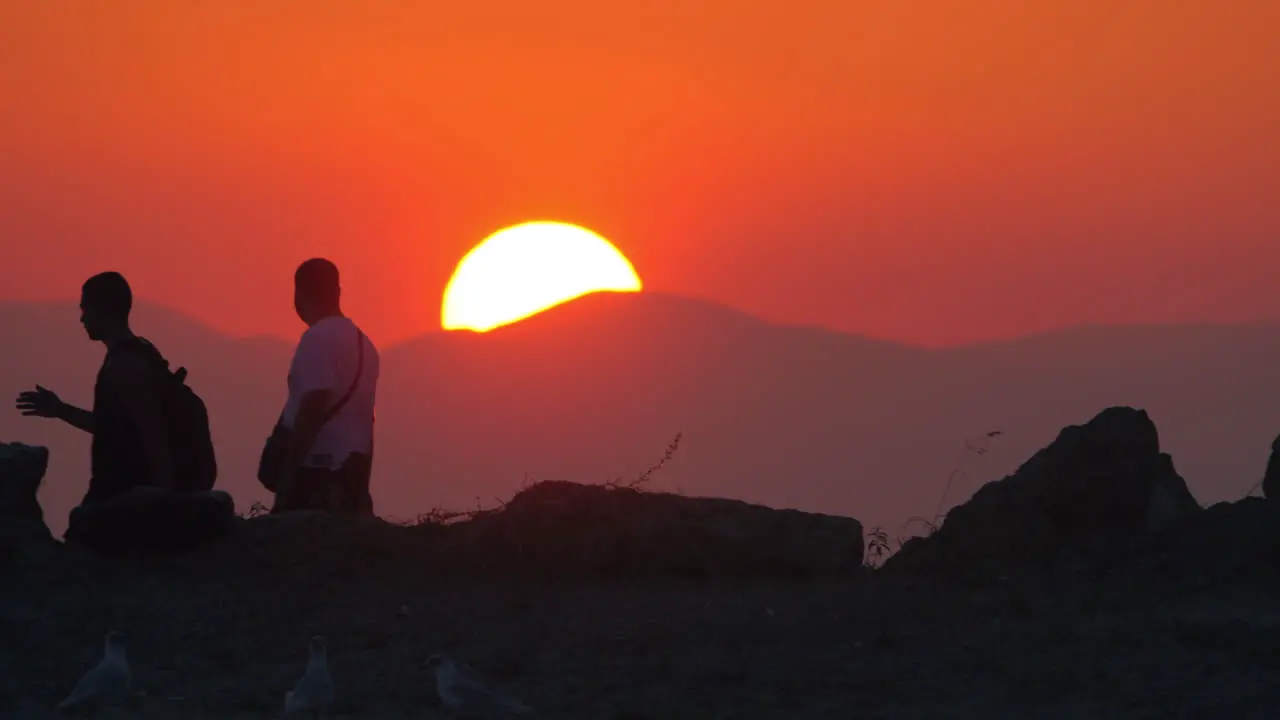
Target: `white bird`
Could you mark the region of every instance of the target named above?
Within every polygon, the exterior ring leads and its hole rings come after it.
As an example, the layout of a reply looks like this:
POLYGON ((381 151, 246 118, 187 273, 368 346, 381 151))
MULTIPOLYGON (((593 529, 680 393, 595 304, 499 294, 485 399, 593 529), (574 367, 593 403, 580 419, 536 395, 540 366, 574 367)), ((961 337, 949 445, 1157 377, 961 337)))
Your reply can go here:
POLYGON ((69 696, 57 706, 57 711, 66 711, 89 705, 118 703, 128 697, 131 686, 131 678, 127 658, 125 640, 122 634, 111 630, 105 637, 103 658, 81 678, 69 696))
POLYGON ((285 698, 285 715, 307 712, 314 718, 323 719, 327 717, 334 700, 334 688, 327 664, 327 642, 325 638, 317 635, 311 638, 309 648, 309 656, 305 674, 298 682, 292 691, 287 692, 285 698))
POLYGON ((444 707, 456 714, 467 716, 476 716, 486 718, 502 718, 526 713, 530 711, 529 707, 488 689, 475 679, 463 675, 453 660, 445 655, 436 654, 427 659, 426 667, 434 669, 437 693, 444 707))

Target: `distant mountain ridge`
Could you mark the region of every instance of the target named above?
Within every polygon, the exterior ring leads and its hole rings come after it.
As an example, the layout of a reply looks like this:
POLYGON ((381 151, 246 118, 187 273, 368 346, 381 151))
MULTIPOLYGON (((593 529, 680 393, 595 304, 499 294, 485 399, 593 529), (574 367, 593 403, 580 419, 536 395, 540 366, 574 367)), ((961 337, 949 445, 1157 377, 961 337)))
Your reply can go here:
MULTIPOLYGON (((716 303, 648 292, 591 294, 526 320, 485 334, 432 332, 382 349, 374 491, 380 515, 409 518, 435 505, 468 506, 510 496, 527 477, 590 482, 639 473, 656 460, 677 432, 683 433, 680 449, 653 482, 658 487, 853 516, 896 532, 907 517, 932 515, 949 473, 963 456, 968 474, 955 480, 946 505, 958 504, 988 479, 1010 472, 1067 424, 1083 422, 1105 406, 1125 404, 1148 409, 1181 473, 1202 502, 1238 497, 1261 477, 1271 439, 1280 431, 1280 331, 1276 324, 1111 327, 1085 326, 951 349, 929 350, 810 327, 774 325, 716 303), (965 457, 964 442, 991 430, 1004 431, 981 457, 965 457)), ((218 484, 234 493, 241 508, 266 497, 253 478, 259 447, 283 402, 291 343, 273 338, 233 339, 175 311, 142 302, 135 312, 135 328, 158 344, 172 363, 190 368, 190 381, 209 402, 222 473, 218 484)), ((38 381, 75 404, 86 404, 102 351, 83 336, 75 303, 0 303, 0 332, 8 340, 0 364, 0 389, 10 398, 38 381)), ((87 436, 54 422, 20 417, 10 403, 0 415, 0 439, 47 444, 54 453, 41 501, 56 532, 87 481, 87 436)))

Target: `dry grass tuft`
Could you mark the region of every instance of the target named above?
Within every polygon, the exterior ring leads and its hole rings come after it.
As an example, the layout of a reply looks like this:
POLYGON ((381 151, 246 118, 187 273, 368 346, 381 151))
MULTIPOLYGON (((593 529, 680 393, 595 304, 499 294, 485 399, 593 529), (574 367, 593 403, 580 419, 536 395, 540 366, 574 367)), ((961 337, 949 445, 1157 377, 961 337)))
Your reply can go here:
MULTIPOLYGON (((485 506, 477 496, 475 508, 460 510, 435 507, 408 520, 388 520, 406 526, 445 526, 474 519, 502 511, 508 503, 496 497, 492 506, 485 506)), ((629 480, 619 477, 598 484, 609 489, 622 489, 634 491, 644 491, 656 473, 660 472, 677 452, 683 432, 677 432, 660 458, 639 475, 629 480)), ((521 484, 517 494, 536 485, 541 481, 527 474, 521 484)))
POLYGON ((904 534, 899 534, 891 545, 886 531, 881 526, 874 527, 867 534, 866 539, 865 566, 873 569, 881 566, 909 540, 914 537, 928 537, 935 533, 942 524, 946 515, 943 511, 947 496, 957 478, 968 479, 968 466, 978 458, 986 454, 994 438, 1003 435, 1003 431, 995 430, 986 432, 977 437, 966 440, 962 451, 948 476, 939 500, 938 506, 932 519, 921 516, 914 516, 906 520, 903 525, 904 534), (913 526, 919 526, 920 532, 912 532, 913 526))

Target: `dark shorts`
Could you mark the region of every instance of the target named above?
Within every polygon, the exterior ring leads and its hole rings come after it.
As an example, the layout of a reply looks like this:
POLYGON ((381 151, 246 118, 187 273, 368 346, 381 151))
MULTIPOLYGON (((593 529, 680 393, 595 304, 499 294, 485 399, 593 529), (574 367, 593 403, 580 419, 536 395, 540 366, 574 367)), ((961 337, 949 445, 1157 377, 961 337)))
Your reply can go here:
POLYGON ((297 480, 291 492, 277 492, 272 514, 298 510, 316 510, 373 515, 373 506, 370 491, 371 459, 368 455, 356 453, 349 456, 342 466, 337 469, 303 467, 298 472, 297 480))

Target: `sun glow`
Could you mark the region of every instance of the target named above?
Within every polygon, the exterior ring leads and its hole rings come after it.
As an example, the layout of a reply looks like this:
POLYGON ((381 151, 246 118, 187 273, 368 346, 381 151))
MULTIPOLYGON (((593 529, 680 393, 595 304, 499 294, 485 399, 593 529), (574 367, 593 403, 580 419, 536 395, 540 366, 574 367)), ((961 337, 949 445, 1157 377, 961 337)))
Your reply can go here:
POLYGON ((608 241, 590 230, 567 223, 538 221, 511 226, 491 235, 466 254, 458 264, 444 292, 441 313, 441 326, 447 330, 471 330, 482 332, 526 318, 586 294, 600 291, 633 292, 643 289, 641 280, 628 259, 608 241))

